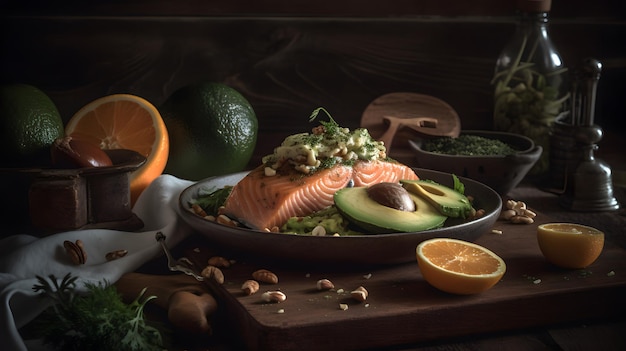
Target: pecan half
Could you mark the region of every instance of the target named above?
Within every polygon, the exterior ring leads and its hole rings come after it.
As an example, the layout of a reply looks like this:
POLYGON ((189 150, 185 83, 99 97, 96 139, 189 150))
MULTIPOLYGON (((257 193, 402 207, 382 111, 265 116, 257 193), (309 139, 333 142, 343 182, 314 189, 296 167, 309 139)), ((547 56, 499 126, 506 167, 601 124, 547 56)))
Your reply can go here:
POLYGON ((63 244, 66 251, 72 262, 76 265, 86 264, 87 255, 84 248, 83 242, 80 240, 76 240, 76 242, 72 242, 66 239, 63 244))

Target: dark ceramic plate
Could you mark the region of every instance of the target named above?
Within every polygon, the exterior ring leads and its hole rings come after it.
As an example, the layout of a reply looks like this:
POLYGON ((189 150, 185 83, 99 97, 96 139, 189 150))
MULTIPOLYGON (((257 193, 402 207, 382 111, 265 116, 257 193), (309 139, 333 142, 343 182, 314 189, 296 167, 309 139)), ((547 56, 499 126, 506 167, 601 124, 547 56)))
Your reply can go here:
MULTIPOLYGON (((302 263, 333 264, 369 264, 373 265, 396 264, 415 261, 415 247, 422 241, 437 237, 445 237, 473 241, 490 230, 498 217, 502 203, 499 195, 493 190, 485 185, 467 178, 460 178, 465 186, 466 194, 475 197, 475 207, 484 209, 486 213, 483 217, 470 221, 448 220, 443 228, 413 233, 398 233, 334 237, 330 236, 316 236, 272 233, 226 226, 208 221, 196 215, 189 210, 189 203, 200 192, 235 184, 247 174, 243 172, 230 175, 210 178, 194 184, 183 191, 179 198, 180 214, 185 222, 208 239, 210 246, 232 252, 237 255, 283 260, 302 263)), ((416 172, 421 179, 432 180, 450 187, 454 186, 451 174, 416 168, 416 172)))

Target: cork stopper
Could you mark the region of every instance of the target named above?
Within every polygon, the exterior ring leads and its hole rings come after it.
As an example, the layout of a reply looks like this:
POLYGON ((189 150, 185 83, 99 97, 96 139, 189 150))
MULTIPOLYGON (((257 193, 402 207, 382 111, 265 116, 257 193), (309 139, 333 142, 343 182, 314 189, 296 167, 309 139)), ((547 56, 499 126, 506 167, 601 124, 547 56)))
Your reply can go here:
POLYGON ((551 8, 551 4, 552 0, 516 0, 517 7, 520 11, 525 12, 549 12, 551 8))

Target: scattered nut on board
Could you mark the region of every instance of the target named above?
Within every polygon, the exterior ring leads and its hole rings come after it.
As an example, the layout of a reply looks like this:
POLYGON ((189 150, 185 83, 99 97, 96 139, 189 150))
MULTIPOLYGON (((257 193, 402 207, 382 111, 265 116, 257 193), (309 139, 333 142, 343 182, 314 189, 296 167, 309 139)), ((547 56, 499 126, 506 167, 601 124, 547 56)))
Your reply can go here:
POLYGON ((263 301, 273 303, 277 303, 285 301, 287 297, 286 296, 283 292, 276 290, 274 291, 267 291, 262 294, 262 297, 263 301))
POLYGON ((266 269, 260 269, 252 273, 252 277, 259 282, 270 284, 276 284, 278 283, 278 279, 277 275, 270 271, 266 269))
POLYGON ((212 279, 218 283, 223 284, 225 279, 223 273, 219 268, 214 266, 208 265, 201 272, 201 276, 205 278, 206 279, 212 279))
POLYGON ((316 286, 317 286, 317 290, 329 290, 334 288, 334 285, 330 280, 326 279, 321 279, 317 281, 316 286))
POLYGON ((535 212, 527 208, 527 205, 523 202, 510 199, 506 201, 503 209, 500 214, 500 219, 508 221, 514 224, 530 224, 534 223, 534 219, 536 216, 535 212))
POLYGON ((259 284, 257 281, 253 280, 247 280, 242 284, 241 288, 243 292, 247 295, 252 295, 256 293, 259 289, 259 284))
POLYGON ((362 302, 366 300, 368 296, 368 292, 363 286, 359 286, 359 287, 352 291, 351 292, 351 297, 356 300, 360 302, 362 302))

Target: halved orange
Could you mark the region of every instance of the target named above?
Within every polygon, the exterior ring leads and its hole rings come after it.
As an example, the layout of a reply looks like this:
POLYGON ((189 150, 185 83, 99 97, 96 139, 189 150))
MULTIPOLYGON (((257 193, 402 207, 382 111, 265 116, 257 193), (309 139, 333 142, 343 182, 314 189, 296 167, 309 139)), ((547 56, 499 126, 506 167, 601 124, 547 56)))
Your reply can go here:
POLYGON ((476 294, 487 290, 494 286, 503 276, 506 270, 505 262, 498 255, 486 248, 470 242, 447 238, 434 238, 420 243, 416 249, 417 262, 424 279, 433 286, 445 292, 456 294, 476 294))
POLYGON ((596 228, 578 224, 570 223, 548 223, 538 226, 537 235, 538 243, 544 257, 550 262, 560 267, 576 269, 584 268, 592 264, 600 255, 604 246, 604 233, 596 228))
POLYGON ((67 124, 65 130, 66 135, 89 141, 97 145, 102 149, 127 149, 135 151, 147 158, 146 163, 138 169, 129 175, 131 201, 133 204, 144 189, 156 178, 161 175, 167 163, 169 152, 169 140, 166 126, 157 108, 143 98, 129 94, 113 94, 92 101, 76 112, 67 124))

